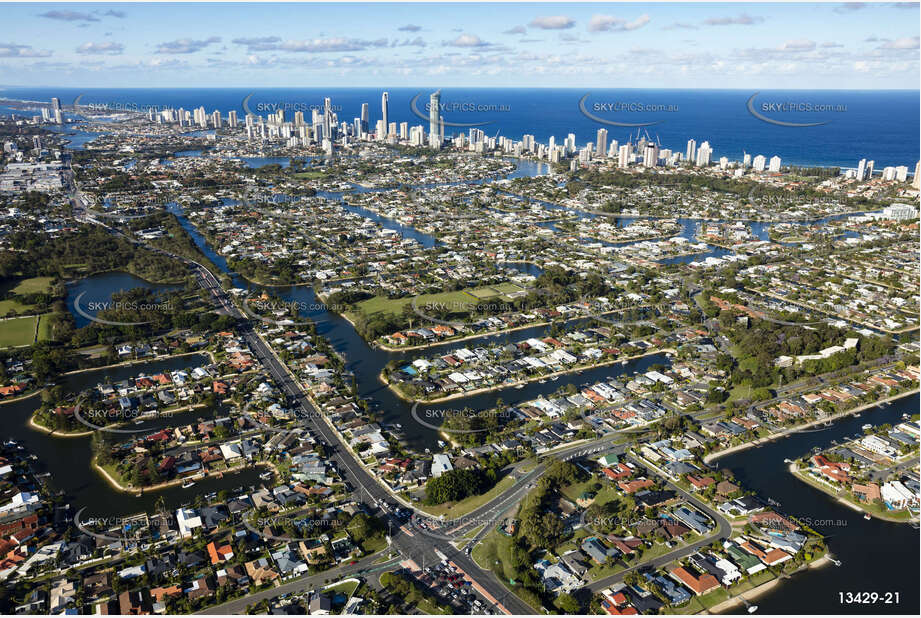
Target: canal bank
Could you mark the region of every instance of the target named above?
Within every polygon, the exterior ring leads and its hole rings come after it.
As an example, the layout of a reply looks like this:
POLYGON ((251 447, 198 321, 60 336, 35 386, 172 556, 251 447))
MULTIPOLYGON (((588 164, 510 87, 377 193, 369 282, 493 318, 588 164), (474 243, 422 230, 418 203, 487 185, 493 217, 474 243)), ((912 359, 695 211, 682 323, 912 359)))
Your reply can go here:
MULTIPOLYGON (((862 513, 853 509, 831 496, 795 479, 788 473, 785 459, 794 460, 816 447, 825 448, 834 440, 840 441, 863 433, 861 427, 868 422, 875 424, 900 422, 903 414, 916 414, 921 403, 918 393, 895 401, 889 406, 866 411, 858 419, 848 415, 824 430, 794 433, 775 441, 723 456, 717 462, 719 468, 729 469, 743 486, 779 503, 779 509, 824 535, 832 558, 842 562, 840 566, 806 570, 780 583, 758 599, 759 614, 864 614, 868 612, 886 614, 917 614, 921 605, 918 584, 920 574, 917 553, 921 532, 904 524, 875 519, 865 520, 862 513), (871 606, 840 603, 839 592, 899 592, 899 604, 879 604, 871 606)), ((727 611, 744 613, 744 608, 736 607, 727 611)))

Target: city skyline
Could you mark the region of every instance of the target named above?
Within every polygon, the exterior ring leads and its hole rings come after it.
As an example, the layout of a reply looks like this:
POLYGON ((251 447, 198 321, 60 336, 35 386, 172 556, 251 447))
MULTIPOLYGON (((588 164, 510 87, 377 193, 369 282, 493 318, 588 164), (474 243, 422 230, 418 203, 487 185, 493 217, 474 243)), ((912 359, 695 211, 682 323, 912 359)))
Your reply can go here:
POLYGON ((625 3, 525 3, 477 5, 463 3, 265 4, 203 4, 29 3, 4 6, 9 32, 0 39, 0 84, 8 86, 162 87, 309 86, 334 84, 340 87, 531 87, 552 85, 577 87, 718 88, 731 76, 734 88, 825 89, 913 89, 919 87, 919 35, 916 3, 782 3, 645 4, 625 3))

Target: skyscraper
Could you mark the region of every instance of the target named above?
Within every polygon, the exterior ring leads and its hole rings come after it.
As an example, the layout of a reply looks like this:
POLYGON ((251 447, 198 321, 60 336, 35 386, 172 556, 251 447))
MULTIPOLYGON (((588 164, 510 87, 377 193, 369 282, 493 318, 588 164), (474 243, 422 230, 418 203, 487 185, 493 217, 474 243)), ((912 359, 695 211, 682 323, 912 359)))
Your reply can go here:
POLYGON ((53 112, 54 111, 58 111, 62 109, 61 107, 59 98, 55 97, 54 96, 51 100, 51 104, 53 112))
POLYGON ((649 142, 645 145, 643 157, 643 166, 649 168, 656 167, 659 156, 659 152, 658 145, 652 142, 649 142))
POLYGON ((915 164, 916 165, 912 182, 912 186, 917 189, 921 188, 921 160, 915 164))
POLYGON ((361 107, 360 126, 361 132, 367 133, 369 130, 369 108, 368 103, 362 103, 361 107))
POLYGON ((382 140, 386 139, 386 133, 388 126, 388 118, 389 96, 388 92, 383 92, 382 97, 382 120, 383 132, 376 136, 378 140, 382 140))
POLYGON ((618 168, 627 168, 629 163, 630 156, 630 152, 631 148, 629 144, 624 144, 620 146, 618 154, 618 168))
POLYGON ((697 150, 696 146, 696 142, 693 138, 687 141, 686 160, 691 163, 694 163, 696 160, 696 154, 697 150))
POLYGON ((858 164, 856 175, 856 180, 860 181, 864 180, 866 171, 866 159, 861 159, 858 164))
POLYGON ((775 155, 770 159, 769 166, 769 172, 780 172, 781 166, 781 158, 775 155))
POLYGON ((696 161, 697 166, 701 167, 705 167, 709 166, 711 162, 712 152, 708 141, 704 141, 697 150, 696 161))
POLYGON ((327 96, 324 100, 323 125, 324 137, 331 139, 332 133, 331 114, 332 116, 331 105, 331 99, 327 96))
POLYGON ((430 95, 429 106, 429 125, 430 145, 434 147, 440 140, 441 132, 439 119, 440 109, 440 89, 430 95))
POLYGON ((608 132, 605 128, 601 128, 597 130, 596 141, 596 145, 595 152, 596 156, 601 157, 605 156, 607 150, 607 146, 608 132))

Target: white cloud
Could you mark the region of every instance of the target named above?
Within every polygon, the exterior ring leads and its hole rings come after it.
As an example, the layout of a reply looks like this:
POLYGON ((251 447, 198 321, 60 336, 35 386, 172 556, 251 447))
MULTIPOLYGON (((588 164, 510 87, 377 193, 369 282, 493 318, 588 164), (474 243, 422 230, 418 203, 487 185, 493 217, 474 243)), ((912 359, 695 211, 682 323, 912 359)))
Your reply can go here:
POLYGON ((444 43, 448 46, 467 48, 473 48, 486 47, 490 45, 489 43, 482 40, 479 36, 468 34, 461 34, 452 41, 444 43))
POLYGON ((706 25, 716 26, 721 25, 752 25, 762 23, 765 18, 758 16, 751 16, 745 13, 731 17, 708 18, 702 22, 706 25))
POLYGON ((556 16, 547 16, 537 17, 530 22, 528 26, 546 30, 556 30, 572 28, 575 24, 575 20, 567 16, 561 15, 556 16))
POLYGON ((888 41, 880 49, 893 49, 900 50, 919 49, 919 36, 914 36, 912 37, 903 37, 888 41))
POLYGON ((784 51, 810 51, 816 49, 816 42, 806 39, 799 39, 797 40, 789 40, 782 45, 780 49, 784 51))
POLYGON ((197 52, 206 48, 210 45, 221 41, 221 37, 212 36, 207 39, 201 40, 195 40, 187 38, 161 43, 157 47, 156 53, 161 54, 188 54, 197 52))
POLYGON ((650 22, 650 18, 648 14, 644 14, 632 21, 608 15, 595 14, 591 19, 588 26, 588 30, 592 32, 611 32, 630 31, 638 29, 650 22))
POLYGON ((76 48, 76 52, 79 54, 94 55, 119 55, 124 51, 124 46, 120 43, 113 42, 112 41, 99 43, 91 42, 85 43, 76 48))
POLYGON ((322 53, 327 52, 345 52, 362 51, 372 47, 384 47, 388 45, 387 39, 380 39, 372 41, 353 39, 342 37, 331 37, 329 38, 302 40, 293 40, 285 41, 278 46, 280 50, 292 52, 322 53))
POLYGON ((36 50, 30 45, 25 45, 10 43, 4 43, 0 42, 0 57, 5 58, 35 58, 51 56, 52 52, 47 50, 36 50))

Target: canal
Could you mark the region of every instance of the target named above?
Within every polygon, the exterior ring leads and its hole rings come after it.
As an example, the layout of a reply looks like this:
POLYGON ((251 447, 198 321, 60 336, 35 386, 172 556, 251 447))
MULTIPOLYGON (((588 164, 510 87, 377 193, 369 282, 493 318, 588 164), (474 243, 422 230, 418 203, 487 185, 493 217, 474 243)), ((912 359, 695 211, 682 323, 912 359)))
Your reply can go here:
MULTIPOLYGON (((838 442, 863 434, 861 428, 866 422, 875 425, 901 422, 903 414, 918 414, 920 397, 916 394, 895 401, 891 405, 862 412, 859 418, 847 417, 835 422, 831 427, 797 433, 759 447, 730 454, 711 463, 715 466, 730 469, 743 486, 780 503, 780 510, 798 518, 825 536, 833 557, 841 561, 841 567, 830 565, 796 574, 756 601, 761 614, 919 614, 919 572, 918 549, 921 532, 905 523, 892 523, 877 519, 865 520, 862 513, 795 478, 788 471, 784 459, 795 459, 809 453, 814 447, 825 448, 834 440, 838 442), (900 592, 899 605, 839 605, 839 592, 865 592, 900 592)), ((737 613, 744 613, 744 607, 740 607, 737 613)))

